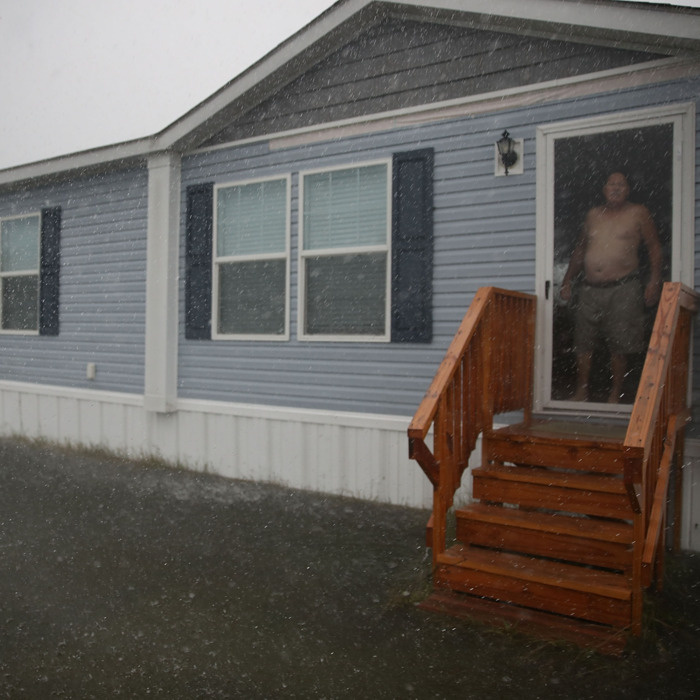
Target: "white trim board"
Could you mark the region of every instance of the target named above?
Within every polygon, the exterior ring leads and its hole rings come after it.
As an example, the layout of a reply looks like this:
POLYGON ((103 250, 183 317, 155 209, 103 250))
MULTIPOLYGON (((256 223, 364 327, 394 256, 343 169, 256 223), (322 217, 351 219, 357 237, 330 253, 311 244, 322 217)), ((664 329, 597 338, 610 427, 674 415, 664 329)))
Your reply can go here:
POLYGON ((151 410, 165 412, 173 409, 177 394, 178 314, 178 270, 180 203, 180 160, 177 154, 156 154, 149 159, 148 178, 147 257, 146 287, 145 388, 145 404, 151 410))

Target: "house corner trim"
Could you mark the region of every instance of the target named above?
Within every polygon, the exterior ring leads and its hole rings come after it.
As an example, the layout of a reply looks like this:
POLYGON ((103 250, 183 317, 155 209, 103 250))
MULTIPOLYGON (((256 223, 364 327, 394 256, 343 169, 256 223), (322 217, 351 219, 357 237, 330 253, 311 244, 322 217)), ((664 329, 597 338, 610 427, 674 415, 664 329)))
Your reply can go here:
POLYGON ((157 153, 148 158, 148 172, 147 262, 144 405, 147 411, 164 413, 176 410, 177 392, 178 306, 178 266, 180 195, 180 156, 172 153, 157 153))

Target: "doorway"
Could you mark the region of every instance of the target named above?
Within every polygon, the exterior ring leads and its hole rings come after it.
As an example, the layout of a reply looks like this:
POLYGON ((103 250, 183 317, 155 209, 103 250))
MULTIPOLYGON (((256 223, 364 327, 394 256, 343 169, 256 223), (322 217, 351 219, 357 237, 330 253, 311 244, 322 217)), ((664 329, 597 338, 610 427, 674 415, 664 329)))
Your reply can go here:
MULTIPOLYGON (((623 172, 630 186, 629 201, 647 206, 655 225, 662 250, 662 280, 692 281, 692 255, 685 259, 689 245, 692 252, 692 225, 684 230, 683 223, 692 195, 684 185, 684 123, 692 110, 676 108, 610 116, 606 119, 583 120, 541 128, 538 132, 538 290, 540 298, 538 324, 542 357, 538 358, 535 409, 555 408, 577 412, 628 412, 634 399, 645 356, 644 352, 628 356, 621 402, 613 407, 607 404, 611 384, 610 355, 605 338, 595 337, 587 398, 585 402, 574 400, 576 376, 576 353, 574 342, 577 302, 576 284, 570 300, 561 299, 560 288, 587 213, 590 209, 603 203, 602 188, 611 172, 623 172)), ((649 261, 643 245, 639 247, 639 269, 642 285, 649 278, 649 261)), ((645 337, 648 342, 657 307, 645 309, 643 320, 645 337)))

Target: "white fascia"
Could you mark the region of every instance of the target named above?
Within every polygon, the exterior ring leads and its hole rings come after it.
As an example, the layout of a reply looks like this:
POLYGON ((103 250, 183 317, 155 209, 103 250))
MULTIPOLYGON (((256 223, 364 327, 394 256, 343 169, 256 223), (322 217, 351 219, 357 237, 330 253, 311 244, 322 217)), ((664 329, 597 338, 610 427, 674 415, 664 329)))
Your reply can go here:
POLYGON ((502 19, 565 26, 584 31, 599 30, 608 34, 645 36, 654 41, 663 38, 669 40, 684 40, 697 45, 700 38, 700 13, 689 11, 685 8, 662 6, 645 6, 624 2, 595 2, 560 0, 467 0, 391 0, 392 4, 420 8, 428 8, 480 15, 492 21, 502 19))
POLYGON ((145 369, 144 406, 149 411, 163 413, 176 410, 177 401, 178 307, 178 266, 180 203, 180 156, 172 153, 160 153, 150 156, 148 163, 148 192, 146 294, 145 369))
POLYGON ((154 141, 152 137, 145 138, 46 159, 32 163, 15 166, 0 170, 0 186, 28 182, 56 175, 63 175, 72 171, 85 172, 102 168, 108 163, 113 164, 125 163, 123 164, 143 163, 148 153, 152 151, 154 141))

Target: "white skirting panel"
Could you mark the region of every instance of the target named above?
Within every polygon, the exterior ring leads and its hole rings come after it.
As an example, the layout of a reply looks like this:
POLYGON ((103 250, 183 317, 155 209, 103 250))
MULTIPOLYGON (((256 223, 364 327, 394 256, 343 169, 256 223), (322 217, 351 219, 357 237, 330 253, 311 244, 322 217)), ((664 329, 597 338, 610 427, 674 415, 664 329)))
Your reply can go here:
POLYGON ((275 483, 290 487, 349 496, 382 502, 424 508, 432 507, 432 488, 417 464, 409 459, 406 431, 410 419, 402 417, 302 410, 195 400, 178 400, 178 411, 166 415, 145 411, 142 396, 5 382, 0 382, 0 434, 38 438, 69 445, 102 448, 130 457, 153 457, 197 471, 207 472, 231 478, 275 483))
MULTIPOLYGON (((178 411, 166 415, 145 411, 142 396, 5 382, 0 382, 0 435, 19 435, 68 445, 101 448, 132 458, 153 457, 196 471, 207 472, 230 478, 276 483, 285 486, 422 508, 432 507, 432 488, 416 463, 408 459, 406 431, 409 419, 401 417, 301 410, 192 400, 178 400, 178 411)), ((687 440, 683 472, 681 548, 700 552, 700 440, 687 440)), ((471 493, 471 470, 467 470, 455 502, 469 502, 471 493)), ((480 456, 478 447, 470 462, 478 463, 480 456)))
POLYGON ((682 513, 681 526, 681 548, 688 550, 700 552, 700 440, 686 440, 683 469, 682 513))

